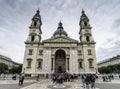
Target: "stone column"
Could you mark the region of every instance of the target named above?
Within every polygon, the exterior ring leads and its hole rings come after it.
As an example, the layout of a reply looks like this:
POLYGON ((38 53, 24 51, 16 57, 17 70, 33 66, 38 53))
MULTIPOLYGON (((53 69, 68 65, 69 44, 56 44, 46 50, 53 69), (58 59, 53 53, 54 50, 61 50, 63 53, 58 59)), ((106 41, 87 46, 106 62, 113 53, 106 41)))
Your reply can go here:
POLYGON ((68 72, 68 60, 67 59, 69 58, 66 58, 66 72, 68 72))
POLYGON ((67 63, 68 67, 67 65, 68 69, 68 73, 69 71, 69 58, 67 58, 67 63))
POLYGON ((51 58, 51 73, 53 70, 53 58, 51 58))
POLYGON ((52 73, 56 72, 54 71, 55 69, 55 58, 53 58, 53 69, 52 73))
POLYGON ((69 56, 67 56, 66 59, 66 72, 69 72, 69 56))

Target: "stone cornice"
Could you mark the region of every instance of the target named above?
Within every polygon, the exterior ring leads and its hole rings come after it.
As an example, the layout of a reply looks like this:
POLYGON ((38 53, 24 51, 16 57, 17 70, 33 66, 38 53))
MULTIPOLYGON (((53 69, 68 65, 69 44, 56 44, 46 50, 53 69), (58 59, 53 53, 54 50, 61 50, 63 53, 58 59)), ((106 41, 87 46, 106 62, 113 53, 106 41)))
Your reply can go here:
POLYGON ((96 42, 80 42, 80 44, 96 44, 96 42))
POLYGON ((49 39, 43 40, 43 43, 78 43, 78 41, 70 38, 69 37, 59 36, 57 37, 52 37, 49 39))
POLYGON ((26 42, 23 43, 27 44, 43 44, 40 42, 31 42, 26 41, 26 42))

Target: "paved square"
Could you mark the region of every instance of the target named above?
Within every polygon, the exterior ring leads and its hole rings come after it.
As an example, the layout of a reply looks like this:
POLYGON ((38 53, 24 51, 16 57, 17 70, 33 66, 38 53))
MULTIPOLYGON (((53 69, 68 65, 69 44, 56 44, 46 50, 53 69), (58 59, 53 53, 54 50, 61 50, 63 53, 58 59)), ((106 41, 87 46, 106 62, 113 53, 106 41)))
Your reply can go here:
MULTIPOLYGON (((55 84, 54 82, 54 85, 50 79, 39 79, 39 80, 37 83, 36 80, 25 80, 23 85, 21 86, 18 85, 19 80, 0 80, 0 89, 87 89, 82 87, 81 86, 81 80, 79 79, 80 80, 76 80, 73 82, 66 82, 62 84, 57 84, 59 83, 55 84)), ((97 88, 96 89, 100 88, 98 89, 120 89, 120 81, 119 79, 113 80, 110 82, 103 82, 102 79, 98 79, 100 80, 96 80, 96 84, 95 84, 97 88)))
MULTIPOLYGON (((20 89, 83 89, 83 88, 80 82, 79 81, 69 82, 65 82, 62 84, 54 83, 53 84, 51 80, 42 80, 38 82, 26 87, 20 89)), ((95 88, 98 89, 100 88, 95 88)))

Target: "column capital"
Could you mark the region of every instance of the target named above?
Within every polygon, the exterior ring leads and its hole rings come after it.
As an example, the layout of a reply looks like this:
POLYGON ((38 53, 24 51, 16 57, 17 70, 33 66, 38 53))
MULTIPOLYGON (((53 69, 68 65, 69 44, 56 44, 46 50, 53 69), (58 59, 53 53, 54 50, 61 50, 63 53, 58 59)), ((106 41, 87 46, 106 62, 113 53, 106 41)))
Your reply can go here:
POLYGON ((52 53, 51 58, 55 59, 55 55, 53 54, 52 53))
POLYGON ((66 55, 67 60, 69 57, 70 59, 70 55, 66 55))

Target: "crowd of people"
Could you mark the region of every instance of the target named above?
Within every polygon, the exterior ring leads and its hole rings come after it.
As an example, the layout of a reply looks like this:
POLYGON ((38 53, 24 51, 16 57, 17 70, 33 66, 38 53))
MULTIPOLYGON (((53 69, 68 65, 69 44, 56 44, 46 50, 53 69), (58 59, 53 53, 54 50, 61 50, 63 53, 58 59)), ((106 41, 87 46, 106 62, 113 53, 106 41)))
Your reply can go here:
MULTIPOLYGON (((81 81, 79 80, 80 78, 82 82, 82 87, 88 89, 95 89, 95 82, 97 78, 98 80, 98 76, 95 74, 86 74, 78 75, 74 74, 62 73, 54 73, 56 74, 52 74, 51 77, 53 83, 57 83, 61 84, 65 82, 74 82, 75 79, 78 79, 78 81, 81 81)), ((111 79, 114 79, 114 76, 112 75, 104 75, 102 76, 103 82, 107 81, 111 82, 111 79)), ((19 85, 23 85, 24 79, 24 75, 22 72, 19 76, 19 85)), ((36 76, 36 81, 40 80, 39 79, 39 75, 36 76)), ((48 77, 49 76, 45 77, 48 78, 48 77)))
MULTIPOLYGON (((73 79, 77 79, 79 77, 73 74, 74 75, 70 74, 65 73, 67 74, 61 73, 58 74, 54 74, 52 75, 52 79, 53 83, 58 83, 62 84, 64 82, 72 82, 75 80, 73 79)), ((83 74, 82 76, 81 74, 82 86, 84 88, 88 88, 86 89, 92 88, 90 89, 95 89, 95 81, 98 77, 94 74, 83 74)))
MULTIPOLYGON (((97 78, 98 80, 98 76, 95 74, 78 74, 80 75, 75 74, 63 73, 54 73, 56 74, 51 74, 51 77, 53 83, 57 83, 61 84, 65 82, 74 82, 75 79, 79 80, 77 81, 82 81, 82 87, 87 89, 91 89, 89 88, 94 89, 95 89, 95 82, 97 78)), ((112 74, 102 74, 104 75, 100 75, 99 78, 101 79, 102 77, 103 82, 111 82, 112 79, 113 81, 114 77, 116 80, 116 76, 115 76, 112 74)), ((19 85, 23 85, 24 79, 24 75, 25 77, 24 73, 20 73, 22 74, 19 74, 19 85)), ((0 79, 7 79, 5 74, 0 74, 0 79)), ((38 74, 39 75, 35 76, 36 81, 39 81, 39 77, 40 78, 42 77, 38 74)), ((50 74, 49 76, 48 74, 43 77, 47 78, 45 79, 50 78, 50 74)), ((17 76, 15 75, 11 78, 14 80, 16 80, 17 76)), ((117 78, 120 78, 120 74, 118 77, 117 75, 117 78)))
MULTIPOLYGON (((77 81, 82 81, 82 87, 88 89, 95 89, 95 82, 97 78, 98 80, 98 77, 96 74, 78 74, 80 75, 65 73, 54 73, 56 74, 51 74, 51 78, 53 83, 57 83, 61 84, 65 82, 74 82, 75 79, 79 80, 77 81)), ((103 79, 103 82, 111 82, 111 80, 113 80, 115 76, 114 76, 111 74, 107 75, 106 73, 104 76, 104 73, 101 77, 100 75, 99 77, 103 79)), ((24 73, 20 73, 22 74, 19 74, 19 85, 23 85, 24 79, 24 75, 25 77, 24 73)), ((1 79, 5 79, 6 75, 4 74, 2 74, 0 75, 1 79)), ((39 81, 40 75, 39 74, 35 77, 36 81, 39 81)), ((16 77, 16 75, 11 78, 14 80, 16 80, 17 75, 16 77)), ((48 75, 44 76, 47 78, 49 77, 50 79, 50 76, 48 75)))
POLYGON ((94 74, 84 74, 81 76, 82 78, 81 77, 82 81, 82 87, 89 89, 91 86, 91 89, 95 89, 95 82, 96 78, 99 78, 94 74))
POLYGON ((58 73, 56 74, 52 74, 52 79, 53 83, 58 83, 62 84, 64 82, 68 82, 69 81, 73 82, 75 78, 76 80, 77 76, 75 74, 71 75, 73 74, 62 73, 58 73))
POLYGON ((111 82, 111 79, 114 79, 114 76, 112 75, 104 75, 102 76, 103 82, 111 82))

